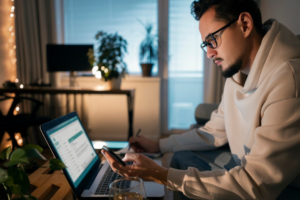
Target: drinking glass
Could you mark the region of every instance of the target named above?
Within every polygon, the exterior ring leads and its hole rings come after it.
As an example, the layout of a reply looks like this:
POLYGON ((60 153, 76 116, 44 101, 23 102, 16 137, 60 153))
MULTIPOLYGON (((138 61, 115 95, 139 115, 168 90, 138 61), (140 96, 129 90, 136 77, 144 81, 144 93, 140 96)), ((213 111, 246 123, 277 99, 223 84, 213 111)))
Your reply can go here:
POLYGON ((123 177, 112 182, 109 187, 110 188, 109 193, 110 200, 141 200, 146 199, 146 197, 143 180, 139 178, 135 177, 123 177))

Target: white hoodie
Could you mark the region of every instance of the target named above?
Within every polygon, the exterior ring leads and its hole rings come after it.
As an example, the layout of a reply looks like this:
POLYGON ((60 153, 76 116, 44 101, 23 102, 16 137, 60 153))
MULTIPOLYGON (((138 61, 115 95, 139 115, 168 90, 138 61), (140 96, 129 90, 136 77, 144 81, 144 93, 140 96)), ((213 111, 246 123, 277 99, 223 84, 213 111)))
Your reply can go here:
POLYGON ((186 170, 169 169, 167 187, 172 190, 182 191, 187 197, 195 199, 199 198, 212 199, 265 199, 270 200, 275 199, 292 181, 294 187, 300 188, 300 163, 300 42, 293 33, 277 21, 273 21, 273 23, 263 39, 244 86, 240 84, 241 74, 239 73, 226 80, 224 89, 223 98, 218 109, 212 113, 210 121, 205 126, 180 135, 174 135, 166 139, 160 139, 160 147, 162 152, 174 152, 184 150, 207 150, 222 146, 228 142, 232 153, 238 166, 230 170, 199 171, 191 167, 186 170))

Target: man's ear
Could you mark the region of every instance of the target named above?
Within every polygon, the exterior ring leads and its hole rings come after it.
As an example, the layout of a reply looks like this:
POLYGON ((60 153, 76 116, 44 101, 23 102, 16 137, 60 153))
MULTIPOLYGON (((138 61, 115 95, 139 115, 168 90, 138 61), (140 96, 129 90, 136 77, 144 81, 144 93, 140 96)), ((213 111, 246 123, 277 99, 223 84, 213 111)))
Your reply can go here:
POLYGON ((239 18, 239 22, 241 26, 241 30, 245 38, 248 37, 251 33, 253 29, 253 19, 251 15, 248 12, 244 12, 240 14, 239 18))

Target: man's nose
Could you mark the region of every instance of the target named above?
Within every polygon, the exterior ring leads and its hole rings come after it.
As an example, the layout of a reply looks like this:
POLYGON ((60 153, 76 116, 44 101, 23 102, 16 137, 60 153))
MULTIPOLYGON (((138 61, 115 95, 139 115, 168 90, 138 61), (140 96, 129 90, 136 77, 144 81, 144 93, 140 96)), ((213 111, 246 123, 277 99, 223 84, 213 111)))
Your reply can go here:
POLYGON ((206 54, 207 58, 211 59, 212 58, 216 56, 217 55, 217 51, 216 50, 209 47, 207 47, 207 53, 206 54))

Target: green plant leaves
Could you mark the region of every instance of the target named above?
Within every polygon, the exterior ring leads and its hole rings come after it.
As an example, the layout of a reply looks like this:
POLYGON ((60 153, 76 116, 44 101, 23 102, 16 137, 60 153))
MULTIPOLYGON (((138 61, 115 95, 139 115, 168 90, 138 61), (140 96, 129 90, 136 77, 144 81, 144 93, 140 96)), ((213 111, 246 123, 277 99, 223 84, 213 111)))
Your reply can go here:
POLYGON ((6 148, 1 152, 0 157, 2 160, 8 160, 9 158, 9 156, 11 152, 11 146, 10 146, 6 148))
POLYGON ((10 161, 5 163, 4 165, 8 167, 11 166, 16 165, 20 163, 25 163, 29 164, 29 162, 25 151, 24 150, 19 148, 20 149, 17 149, 12 152, 10 157, 10 161))
MULTIPOLYGON (((39 146, 34 144, 30 144, 20 148, 16 149, 11 153, 11 146, 3 150, 0 155, 3 160, 10 160, 4 164, 8 168, 7 172, 0 167, 0 186, 3 186, 7 195, 11 197, 11 194, 15 194, 21 196, 16 199, 23 200, 37 200, 37 198, 30 195, 29 194, 30 183, 29 179, 23 169, 31 165, 30 164, 28 159, 39 159, 46 160, 46 158, 40 153, 44 150, 39 146)), ((52 159, 49 163, 49 167, 53 170, 60 170, 66 168, 63 162, 58 159, 52 159)), ((30 161, 34 164, 35 160, 30 161)), ((2 199, 2 193, 0 199, 2 199)))
POLYGON ((8 174, 5 170, 0 167, 0 184, 4 183, 8 178, 8 174))
POLYGON ((61 161, 58 159, 54 158, 52 159, 51 159, 49 163, 49 167, 53 170, 62 170, 62 169, 66 168, 65 164, 61 161))
POLYGON ((34 149, 30 149, 26 150, 26 154, 28 158, 34 158, 38 159, 47 160, 37 149, 33 148, 34 149))
POLYGON ((25 150, 19 148, 19 149, 14 150, 11 155, 10 158, 11 161, 20 159, 26 157, 26 153, 25 150))
POLYGON ((25 172, 21 169, 14 167, 9 167, 8 170, 8 174, 11 178, 12 176, 13 181, 8 183, 7 181, 6 183, 8 187, 9 187, 13 194, 28 194, 29 192, 30 182, 25 172))
POLYGON ((28 144, 23 147, 21 148, 26 151, 31 149, 35 149, 38 150, 39 153, 42 153, 43 149, 43 148, 38 145, 34 144, 28 144))
POLYGON ((123 60, 124 54, 127 53, 127 44, 126 40, 116 33, 114 34, 107 34, 106 32, 100 31, 95 36, 96 40, 98 40, 99 44, 97 51, 98 55, 97 64, 99 66, 101 73, 102 77, 106 80, 104 81, 110 80, 113 78, 118 78, 120 73, 122 73, 123 78, 127 71, 126 70, 127 66, 125 62, 123 60), (104 66, 105 70, 101 69, 102 66, 104 66))

